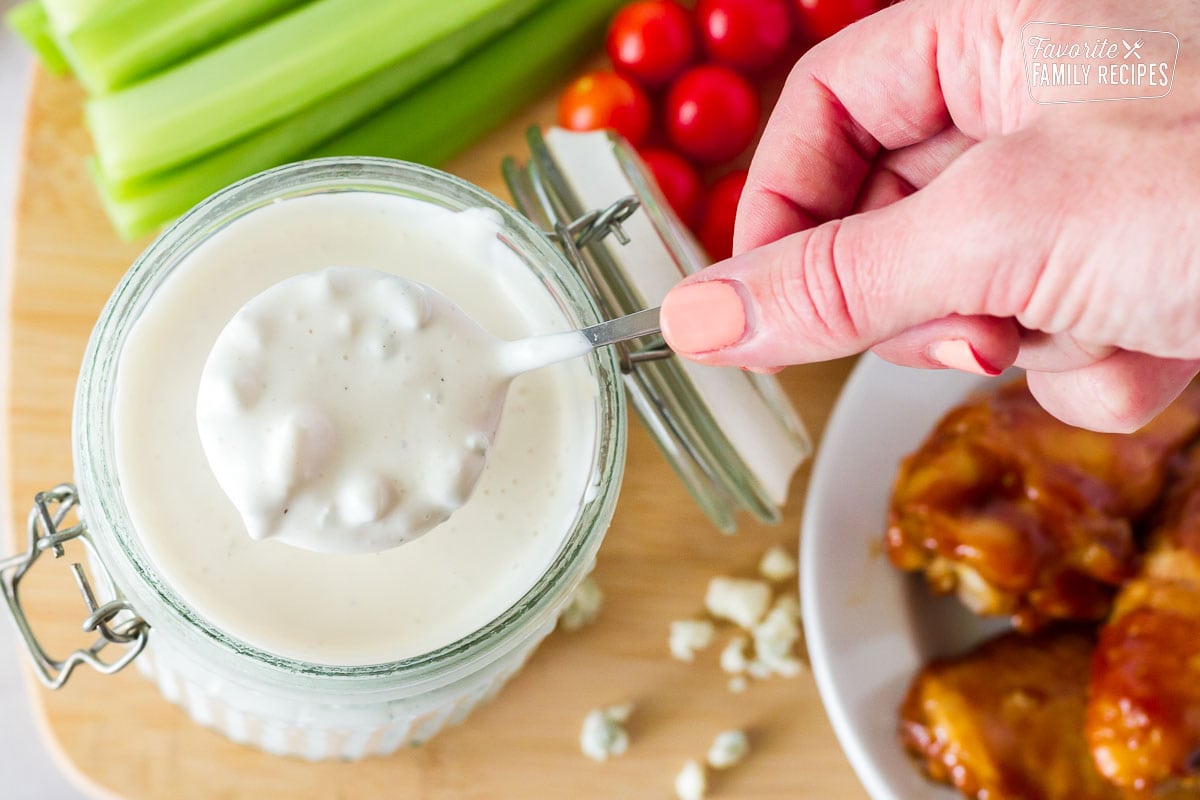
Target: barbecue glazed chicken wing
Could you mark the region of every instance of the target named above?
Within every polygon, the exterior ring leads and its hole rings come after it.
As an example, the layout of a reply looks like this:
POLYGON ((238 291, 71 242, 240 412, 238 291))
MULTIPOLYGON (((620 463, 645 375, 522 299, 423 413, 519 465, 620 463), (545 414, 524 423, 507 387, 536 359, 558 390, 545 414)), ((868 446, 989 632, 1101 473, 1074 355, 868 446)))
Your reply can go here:
POLYGON ((1191 385, 1179 400, 1139 432, 1129 435, 1103 434, 1073 428, 1054 419, 1036 404, 1022 380, 971 400, 945 416, 920 448, 902 462, 894 485, 886 542, 890 559, 901 569, 922 571, 937 593, 955 592, 976 614, 1011 615, 1018 630, 1033 631, 1051 619, 1101 620, 1109 613, 1115 586, 1132 576, 1137 562, 1132 523, 1147 512, 1161 492, 1168 460, 1200 432, 1200 387, 1191 385))
POLYGON ((1032 635, 1009 633, 988 641, 964 657, 934 662, 923 669, 914 680, 900 711, 900 739, 908 751, 920 761, 928 777, 954 786, 967 797, 990 800, 1116 800, 1124 795, 1101 776, 1088 752, 1083 730, 1090 658, 1094 642, 1091 632, 1075 628, 1051 627, 1032 635))
POLYGON ((1195 447, 1179 462, 1179 476, 1168 491, 1160 523, 1151 534, 1144 563, 1136 578, 1123 586, 1115 602, 1112 618, 1102 629, 1093 660, 1085 733, 1098 767, 1105 776, 1118 785, 1153 793, 1152 797, 1180 796, 1200 797, 1200 447, 1195 447))

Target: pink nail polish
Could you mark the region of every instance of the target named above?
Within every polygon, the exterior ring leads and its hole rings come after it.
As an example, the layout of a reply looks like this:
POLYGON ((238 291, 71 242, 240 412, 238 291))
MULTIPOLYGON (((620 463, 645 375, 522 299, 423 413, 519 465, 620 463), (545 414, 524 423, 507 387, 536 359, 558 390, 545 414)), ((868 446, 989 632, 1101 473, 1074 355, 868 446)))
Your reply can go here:
POLYGON ((668 293, 662 305, 661 317, 664 336, 671 347, 677 352, 687 354, 700 354, 722 349, 737 343, 745 336, 747 329, 746 309, 737 288, 729 281, 716 280, 679 286, 668 293))
POLYGON ((1002 371, 982 358, 970 342, 964 339, 949 339, 934 344, 928 351, 929 358, 945 367, 970 373, 992 377, 999 375, 1002 371))

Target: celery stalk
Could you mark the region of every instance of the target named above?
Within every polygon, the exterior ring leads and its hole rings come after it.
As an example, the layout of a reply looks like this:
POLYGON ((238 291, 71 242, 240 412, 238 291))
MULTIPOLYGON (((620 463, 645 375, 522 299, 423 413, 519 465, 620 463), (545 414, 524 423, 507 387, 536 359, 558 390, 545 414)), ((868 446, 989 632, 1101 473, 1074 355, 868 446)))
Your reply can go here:
POLYGON ((84 21, 66 36, 75 53, 83 81, 93 92, 107 92, 145 77, 299 4, 305 0, 114 0, 84 21))
MULTIPOLYGON (((177 166, 270 125, 361 80, 389 64, 416 57, 436 42, 454 52, 447 64, 543 0, 375 0, 318 0, 126 89, 91 100, 86 107, 86 117, 94 139, 101 171, 110 181, 124 181, 177 166)), ((413 84, 429 76, 431 69, 412 74, 413 84)))
POLYGON ((52 73, 61 75, 70 71, 70 67, 54 39, 45 9, 38 0, 28 0, 10 9, 5 18, 6 24, 33 50, 44 67, 52 73))
POLYGON ((505 120, 513 111, 539 97, 596 45, 608 16, 627 0, 557 0, 551 5, 473 55, 362 124, 319 147, 311 156, 362 155, 381 156, 435 165, 444 161, 505 120))
POLYGON ((40 0, 51 23, 51 29, 58 35, 63 36, 76 28, 112 0, 40 0))
POLYGON ((256 172, 304 157, 312 148, 379 110, 413 87, 413 73, 433 74, 457 55, 457 47, 443 42, 427 49, 414 58, 393 64, 344 91, 320 101, 285 119, 215 152, 175 169, 125 181, 113 180, 94 158, 90 168, 112 222, 123 237, 131 238, 151 230, 185 211, 201 199, 227 185, 256 172))
POLYGON ((63 58, 77 77, 81 74, 78 61, 66 36, 114 0, 41 0, 44 9, 49 22, 49 32, 63 58))

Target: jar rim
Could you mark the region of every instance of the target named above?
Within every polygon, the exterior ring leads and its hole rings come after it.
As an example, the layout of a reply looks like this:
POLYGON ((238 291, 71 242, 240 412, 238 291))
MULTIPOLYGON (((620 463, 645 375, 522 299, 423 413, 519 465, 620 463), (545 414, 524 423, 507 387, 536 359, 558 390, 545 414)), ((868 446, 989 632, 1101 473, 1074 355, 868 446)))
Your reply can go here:
POLYGON ((559 250, 528 218, 485 190, 451 174, 427 166, 373 157, 335 157, 293 163, 251 176, 220 191, 194 207, 156 238, 127 271, 104 307, 90 337, 77 388, 72 431, 74 467, 86 520, 102 559, 137 610, 139 603, 162 603, 184 631, 220 648, 249 658, 250 663, 315 681, 386 676, 419 682, 423 678, 454 679, 447 670, 469 672, 477 662, 500 658, 553 619, 558 606, 591 565, 614 509, 624 463, 626 430, 626 409, 617 357, 610 347, 590 353, 587 363, 596 383, 596 432, 591 474, 596 490, 581 506, 553 561, 534 585, 508 609, 471 634, 426 653, 394 661, 368 665, 336 666, 283 657, 243 642, 206 620, 165 581, 136 537, 116 469, 112 420, 118 358, 143 303, 190 251, 235 220, 278 200, 312 194, 362 191, 407 196, 455 209, 482 207, 497 211, 503 220, 503 237, 550 291, 568 321, 580 327, 600 321, 600 311, 582 279, 559 250))

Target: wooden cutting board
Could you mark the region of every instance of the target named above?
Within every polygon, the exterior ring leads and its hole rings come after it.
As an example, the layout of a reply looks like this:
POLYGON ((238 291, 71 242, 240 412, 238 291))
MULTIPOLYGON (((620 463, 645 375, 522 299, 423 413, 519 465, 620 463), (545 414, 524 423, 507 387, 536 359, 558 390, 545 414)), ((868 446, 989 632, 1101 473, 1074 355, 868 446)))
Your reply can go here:
MULTIPOLYGON (((866 797, 830 730, 810 675, 755 683, 743 694, 731 694, 715 660, 721 642, 689 665, 668 658, 666 642, 668 623, 701 612, 705 585, 716 574, 750 575, 765 548, 778 542, 795 552, 808 469, 797 477, 783 524, 773 529, 746 522, 737 536, 724 537, 703 518, 639 425, 634 425, 621 501, 594 573, 607 598, 598 622, 576 634, 554 633, 493 703, 421 748, 359 763, 312 764, 263 754, 196 726, 133 669, 109 678, 82 669, 56 694, 30 684, 45 735, 67 771, 96 796, 212 800, 216 798, 672 798, 673 778, 686 758, 702 758, 715 733, 735 726, 749 732, 753 752, 742 765, 712 777, 711 797, 849 800, 866 797), (630 700, 636 702, 629 753, 602 765, 580 755, 578 737, 582 718, 593 706, 630 700)), ((23 541, 25 516, 34 493, 71 478, 70 414, 76 377, 90 329, 113 286, 147 241, 124 245, 111 232, 88 182, 83 160, 90 147, 81 125, 81 93, 73 83, 38 73, 34 79, 17 208, 11 311, 11 374, 7 383, 13 530, 23 541)), ((79 645, 83 606, 63 563, 46 559, 23 587, 38 632, 53 653, 79 645)), ((506 154, 524 154, 523 132, 529 124, 553 120, 553 99, 547 97, 447 168, 503 197, 498 165, 506 154)), ((851 364, 840 362, 788 370, 784 385, 816 437, 851 364)))

